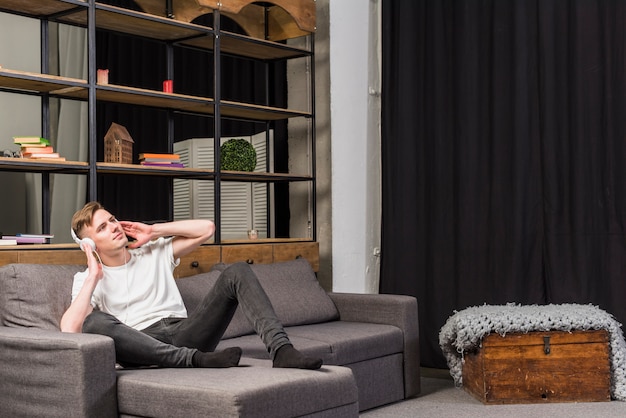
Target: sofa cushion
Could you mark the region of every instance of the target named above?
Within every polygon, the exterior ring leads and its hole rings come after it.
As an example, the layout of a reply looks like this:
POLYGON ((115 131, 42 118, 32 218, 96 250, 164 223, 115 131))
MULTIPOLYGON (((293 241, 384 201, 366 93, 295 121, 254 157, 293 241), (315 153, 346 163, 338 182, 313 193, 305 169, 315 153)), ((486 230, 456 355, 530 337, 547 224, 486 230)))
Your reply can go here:
POLYGON ((53 330, 58 330, 62 315, 71 303, 71 292, 74 274, 85 269, 85 266, 71 265, 15 264, 10 264, 0 268, 0 323, 5 326, 11 326, 32 327, 53 330))
POLYGON ((314 371, 308 370, 272 368, 272 362, 243 358, 241 367, 222 369, 177 368, 165 369, 160 368, 135 370, 127 369, 118 371, 118 405, 121 416, 182 417, 284 417, 307 416, 358 417, 358 396, 356 384, 350 369, 336 366, 326 366, 314 371))
MULTIPOLYGON (((346 365, 379 357, 403 353, 403 331, 394 326, 382 324, 342 321, 332 321, 323 323, 300 326, 286 327, 286 331, 293 345, 304 354, 322 358, 325 364, 346 365)), ((223 339, 216 348, 220 350, 230 347, 242 347, 244 356, 262 359, 268 358, 267 350, 259 338, 255 335, 248 335, 227 339, 223 339)))
MULTIPOLYGON (((250 265, 268 296, 280 321, 286 326, 301 325, 319 323, 338 319, 338 312, 335 305, 319 283, 308 261, 304 259, 299 259, 280 263, 250 265)), ((215 270, 207 273, 203 273, 190 277, 178 279, 177 283, 187 307, 190 312, 196 307, 221 274, 221 270, 215 270)), ((223 338, 228 338, 254 333, 253 327, 238 308, 223 338)))

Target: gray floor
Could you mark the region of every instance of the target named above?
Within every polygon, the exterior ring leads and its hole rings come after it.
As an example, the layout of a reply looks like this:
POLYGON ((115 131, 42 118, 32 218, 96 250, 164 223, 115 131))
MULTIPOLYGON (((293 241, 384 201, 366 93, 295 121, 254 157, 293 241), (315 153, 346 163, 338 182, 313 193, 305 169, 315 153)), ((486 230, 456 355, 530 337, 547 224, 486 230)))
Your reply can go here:
POLYGON ((455 388, 452 380, 447 372, 428 369, 422 369, 422 392, 418 397, 361 413, 362 418, 396 417, 400 418, 407 417, 424 417, 459 418, 468 417, 499 418, 507 416, 513 417, 540 418, 564 417, 571 418, 584 417, 603 418, 626 417, 626 402, 613 401, 609 402, 579 403, 524 404, 516 405, 485 405, 461 389, 455 388))

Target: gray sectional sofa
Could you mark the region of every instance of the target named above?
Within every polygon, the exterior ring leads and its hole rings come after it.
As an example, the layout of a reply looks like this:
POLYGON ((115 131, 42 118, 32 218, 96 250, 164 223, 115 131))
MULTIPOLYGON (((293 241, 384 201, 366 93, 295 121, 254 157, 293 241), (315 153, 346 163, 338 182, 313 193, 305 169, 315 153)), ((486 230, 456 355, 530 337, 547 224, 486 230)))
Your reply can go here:
MULTIPOLYGON (((287 417, 300 416, 343 417, 358 416, 359 411, 418 395, 420 388, 417 301, 409 296, 326 293, 320 286, 308 262, 302 259, 282 263, 252 265, 295 346, 305 353, 323 358, 324 366, 319 370, 273 369, 266 350, 241 312, 237 312, 219 347, 238 346, 244 348, 240 367, 225 369, 174 369, 148 368, 126 369, 116 367, 113 341, 106 336, 60 333, 59 320, 69 304, 73 274, 85 266, 30 264, 12 264, 0 267, 0 386, 0 416, 127 417, 203 417, 250 416, 287 417)), ((220 274, 219 264, 214 271, 176 280, 189 311, 193 309, 220 274)))

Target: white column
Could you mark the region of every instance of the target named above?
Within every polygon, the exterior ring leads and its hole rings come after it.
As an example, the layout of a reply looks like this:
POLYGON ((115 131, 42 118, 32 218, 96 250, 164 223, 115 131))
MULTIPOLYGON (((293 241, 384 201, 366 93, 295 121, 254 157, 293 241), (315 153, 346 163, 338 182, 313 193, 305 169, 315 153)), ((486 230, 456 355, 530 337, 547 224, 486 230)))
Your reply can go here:
POLYGON ((379 269, 380 223, 380 143, 379 47, 378 1, 344 0, 329 2, 330 30, 330 71, 332 183, 332 272, 333 290, 340 292, 375 293, 378 289, 379 269))

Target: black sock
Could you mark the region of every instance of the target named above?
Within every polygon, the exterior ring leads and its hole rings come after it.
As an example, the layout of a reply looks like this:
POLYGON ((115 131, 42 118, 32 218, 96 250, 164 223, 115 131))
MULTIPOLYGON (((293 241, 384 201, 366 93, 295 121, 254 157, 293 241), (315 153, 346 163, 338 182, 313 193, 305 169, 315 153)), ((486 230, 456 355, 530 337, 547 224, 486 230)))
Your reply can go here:
POLYGON ((227 348, 222 351, 214 352, 205 352, 197 351, 193 356, 192 361, 193 367, 214 368, 224 368, 237 366, 241 357, 242 349, 238 347, 230 347, 232 348, 227 348))
POLYGON ((294 368, 315 370, 320 368, 322 364, 322 360, 318 358, 313 358, 307 357, 297 350, 290 343, 279 348, 275 355, 273 362, 273 367, 278 368, 294 368))

